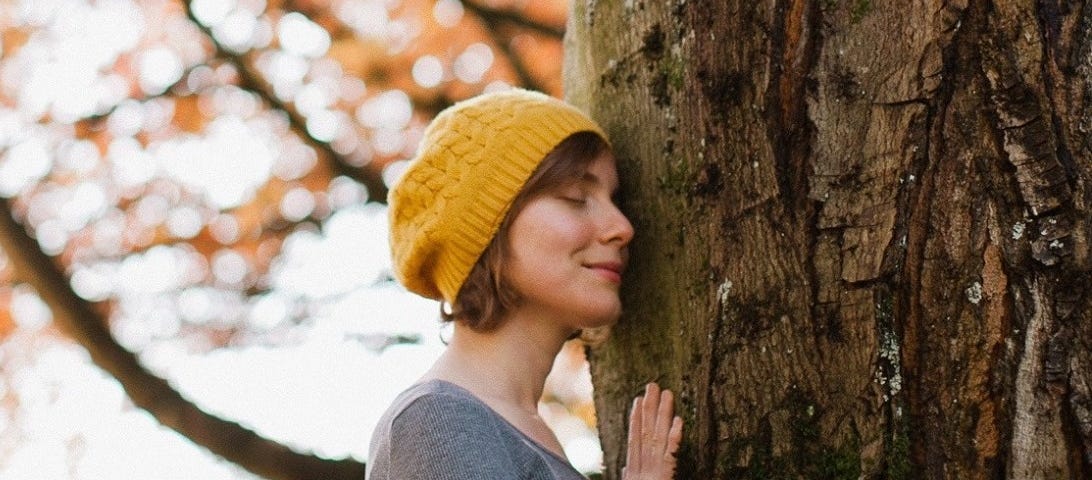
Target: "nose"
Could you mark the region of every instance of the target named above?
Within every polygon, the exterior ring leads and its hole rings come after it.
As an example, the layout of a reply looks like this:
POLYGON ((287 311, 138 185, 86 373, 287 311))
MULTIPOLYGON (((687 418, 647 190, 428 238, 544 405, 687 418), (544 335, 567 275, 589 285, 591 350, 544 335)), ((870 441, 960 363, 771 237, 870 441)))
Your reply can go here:
POLYGON ((626 246, 632 239, 634 235, 634 230, 632 225, 623 212, 617 206, 611 202, 604 221, 603 238, 607 244, 616 243, 622 246, 626 246))

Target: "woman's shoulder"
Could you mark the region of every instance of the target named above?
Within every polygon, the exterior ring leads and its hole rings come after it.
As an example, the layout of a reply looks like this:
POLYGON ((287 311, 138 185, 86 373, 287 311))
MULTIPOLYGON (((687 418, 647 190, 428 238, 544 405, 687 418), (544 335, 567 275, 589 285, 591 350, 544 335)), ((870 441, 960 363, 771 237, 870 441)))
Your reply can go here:
POLYGON ((443 380, 428 380, 411 386, 401 393, 392 404, 386 415, 392 423, 415 422, 426 420, 447 424, 471 421, 480 425, 492 423, 495 414, 482 402, 465 389, 454 384, 443 380))
POLYGON ((446 466, 446 470, 466 473, 458 478, 513 478, 528 479, 583 478, 558 466, 564 462, 542 454, 527 440, 484 403, 463 387, 441 380, 431 380, 410 386, 399 395, 381 421, 373 438, 373 466, 385 470, 387 464, 395 465, 393 471, 401 472, 406 468, 412 468, 424 458, 446 466))
POLYGON ((472 400, 477 399, 467 389, 447 380, 433 378, 416 383, 403 391, 401 395, 409 397, 436 396, 444 396, 461 399, 472 400))
POLYGON ((400 394, 377 426, 370 451, 369 468, 373 479, 418 478, 471 478, 522 479, 520 464, 508 449, 509 445, 489 410, 468 392, 450 383, 439 381, 430 381, 414 385, 400 394))

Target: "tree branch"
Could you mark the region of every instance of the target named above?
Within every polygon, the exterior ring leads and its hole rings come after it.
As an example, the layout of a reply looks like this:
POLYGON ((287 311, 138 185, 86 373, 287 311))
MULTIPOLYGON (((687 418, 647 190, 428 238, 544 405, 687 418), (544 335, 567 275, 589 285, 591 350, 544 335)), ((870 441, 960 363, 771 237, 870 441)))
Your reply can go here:
POLYGON ((381 177, 381 173, 372 165, 361 167, 355 166, 333 149, 329 143, 316 139, 307 132, 306 119, 291 105, 278 99, 272 92, 272 88, 252 66, 239 55, 232 54, 217 41, 210 28, 203 24, 194 16, 190 1, 182 1, 187 16, 194 25, 205 34, 215 49, 216 55, 235 66, 239 73, 242 87, 259 95, 271 108, 282 111, 287 115, 291 128, 313 148, 321 152, 328 160, 333 171, 360 182, 367 188, 370 201, 386 203, 387 188, 381 177))
POLYGON ((484 6, 473 1, 463 0, 465 8, 480 18, 486 25, 487 32, 493 42, 509 60, 521 84, 528 88, 539 91, 545 91, 545 87, 531 75, 522 58, 512 50, 510 39, 503 38, 499 31, 499 27, 504 23, 508 23, 527 28, 561 39, 563 35, 563 30, 558 30, 532 21, 519 14, 510 11, 496 9, 484 6))
POLYGON ((525 16, 510 10, 493 8, 481 4, 474 0, 461 0, 464 7, 491 25, 498 25, 502 23, 508 23, 540 33, 561 41, 565 32, 563 27, 558 27, 534 21, 525 16))
POLYGON ((75 294, 67 279, 51 258, 42 252, 38 244, 15 219, 9 199, 0 198, 0 246, 5 251, 20 279, 30 284, 50 307, 57 325, 88 351, 94 363, 118 380, 134 404, 152 414, 158 421, 212 452, 256 474, 272 480, 292 480, 310 478, 356 480, 364 477, 364 464, 350 459, 327 460, 294 451, 236 423, 208 414, 186 399, 165 381, 146 370, 135 355, 116 342, 108 330, 107 322, 90 303, 75 294))
MULTIPOLYGON (((334 15, 324 14, 320 7, 312 4, 300 5, 299 0, 285 0, 281 7, 282 11, 299 13, 315 22, 316 18, 322 16, 316 23, 325 29, 332 39, 355 35, 355 31, 334 15)), ((441 111, 456 102, 444 92, 439 92, 431 97, 404 90, 409 97, 414 109, 433 117, 441 111)), ((365 76, 386 77, 391 76, 391 72, 386 69, 379 69, 366 73, 365 76)))

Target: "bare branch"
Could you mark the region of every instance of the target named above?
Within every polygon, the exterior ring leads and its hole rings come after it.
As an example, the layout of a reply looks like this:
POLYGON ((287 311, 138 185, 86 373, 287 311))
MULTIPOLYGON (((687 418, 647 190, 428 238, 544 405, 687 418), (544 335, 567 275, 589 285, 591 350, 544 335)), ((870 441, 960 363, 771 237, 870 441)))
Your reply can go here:
POLYGON ((134 404, 152 414, 159 422, 227 460, 268 479, 291 480, 308 478, 359 479, 364 477, 364 464, 353 460, 326 460, 292 450, 236 423, 208 414, 186 399, 165 381, 145 369, 134 354, 118 344, 109 331, 106 320, 93 305, 75 294, 64 275, 51 258, 42 252, 38 244, 15 219, 9 200, 0 197, 0 243, 21 279, 30 284, 50 307, 57 325, 87 350, 95 364, 118 380, 134 404))
MULTIPOLYGON (((441 92, 435 95, 424 95, 415 93, 411 91, 404 91, 409 97, 415 109, 432 117, 456 101, 445 93, 441 92)), ((348 37, 356 35, 355 31, 334 15, 326 15, 323 19, 324 21, 316 22, 325 29, 332 39, 348 37)), ((281 7, 283 11, 299 13, 314 21, 317 16, 323 15, 322 9, 315 5, 307 4, 301 6, 299 0, 285 0, 281 7)), ((365 74, 365 76, 384 78, 389 77, 393 74, 388 70, 378 68, 365 74)))
POLYGON ((513 11, 504 9, 499 9, 483 5, 473 0, 462 0, 462 4, 469 10, 482 19, 488 24, 494 27, 500 24, 505 23, 511 24, 540 33, 559 40, 563 39, 564 33, 564 28, 541 23, 530 19, 525 16, 513 11))
POLYGON ((357 181, 364 185, 368 191, 369 200, 381 203, 386 202, 387 188, 381 177, 381 173, 372 164, 361 167, 354 166, 342 155, 335 151, 329 143, 315 138, 308 133, 304 116, 293 106, 280 100, 272 92, 272 88, 252 66, 242 56, 232 53, 217 41, 210 28, 199 21, 194 15, 189 0, 182 0, 186 13, 191 22, 204 33, 216 50, 216 55, 235 66, 239 73, 242 87, 257 94, 272 108, 283 112, 287 115, 291 128, 311 146, 322 153, 328 160, 333 171, 357 181))
MULTIPOLYGON (((535 23, 516 13, 504 10, 500 10, 480 5, 475 2, 463 0, 463 4, 466 8, 480 18, 486 25, 486 30, 492 41, 508 59, 521 83, 524 87, 539 91, 545 91, 545 87, 531 75, 522 58, 512 49, 510 40, 503 37, 499 30, 502 24, 509 23, 539 31, 551 28, 541 24, 535 23)), ((563 31, 546 31, 546 33, 559 39, 563 36, 563 31)))

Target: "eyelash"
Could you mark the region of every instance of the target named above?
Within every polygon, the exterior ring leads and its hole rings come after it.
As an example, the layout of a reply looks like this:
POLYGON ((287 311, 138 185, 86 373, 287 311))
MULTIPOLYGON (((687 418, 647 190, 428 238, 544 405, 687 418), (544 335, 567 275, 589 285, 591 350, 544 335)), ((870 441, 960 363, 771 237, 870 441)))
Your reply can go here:
POLYGON ((585 205, 587 202, 587 198, 582 196, 581 197, 563 196, 561 198, 566 201, 573 204, 580 205, 585 205))
MULTIPOLYGON (((557 197, 562 200, 575 205, 586 205, 588 202, 588 195, 582 191, 579 193, 562 191, 558 193, 557 197)), ((614 192, 611 196, 611 202, 615 205, 620 205, 622 198, 621 192, 614 192)))

